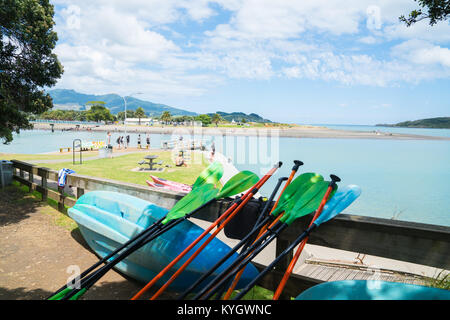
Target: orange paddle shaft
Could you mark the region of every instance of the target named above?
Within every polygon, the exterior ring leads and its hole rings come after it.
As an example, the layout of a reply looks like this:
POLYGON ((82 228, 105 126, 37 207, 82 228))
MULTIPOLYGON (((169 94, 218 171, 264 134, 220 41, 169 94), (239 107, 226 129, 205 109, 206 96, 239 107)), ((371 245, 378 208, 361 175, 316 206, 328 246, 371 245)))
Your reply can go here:
MULTIPOLYGON (((157 275, 138 292, 131 300, 136 300, 144 293, 149 289, 169 270, 180 260, 202 239, 216 226, 238 207, 238 203, 234 202, 232 206, 228 209, 213 223, 193 242, 185 249, 168 265, 157 275)), ((275 172, 278 167, 274 167, 262 178, 256 183, 254 187, 245 193, 240 199, 245 201, 251 193, 254 188, 258 188, 267 181, 270 177, 275 172)))
MULTIPOLYGON (((301 243, 297 250, 286 271, 275 293, 274 292, 273 300, 277 300, 281 294, 289 278, 293 271, 293 269, 298 260, 303 249, 309 237, 306 237, 301 243)), ((323 198, 321 203, 314 216, 310 223, 309 228, 321 213, 335 185, 330 185, 328 188, 326 193, 323 198)))
MULTIPOLYGON (((275 208, 277 207, 278 203, 280 200, 282 195, 287 187, 291 182, 297 171, 299 166, 303 164, 302 162, 298 162, 300 163, 295 163, 295 165, 292 170, 290 175, 283 188, 279 196, 270 213, 272 213, 275 208)), ((238 272, 235 277, 232 283, 228 289, 223 299, 224 300, 228 300, 241 277, 245 269, 244 267, 243 269, 238 272)), ((266 224, 260 231, 257 237, 254 241, 255 242, 256 241, 260 238, 267 228, 266 224)), ((280 214, 273 223, 268 227, 270 228, 281 218, 282 214, 280 214)))

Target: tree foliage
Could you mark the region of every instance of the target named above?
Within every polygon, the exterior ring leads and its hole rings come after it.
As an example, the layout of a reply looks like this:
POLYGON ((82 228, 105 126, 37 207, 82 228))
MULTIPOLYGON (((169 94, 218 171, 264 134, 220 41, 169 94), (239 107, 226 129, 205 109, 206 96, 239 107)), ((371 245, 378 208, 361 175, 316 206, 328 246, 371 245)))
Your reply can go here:
POLYGON ((44 92, 44 88, 53 86, 63 73, 63 69, 56 56, 52 51, 55 47, 58 35, 53 30, 54 23, 53 19, 54 9, 48 0, 0 0, 0 138, 6 143, 13 141, 12 132, 18 132, 22 129, 31 128, 28 117, 34 114, 40 114, 53 107, 51 96, 44 92))
POLYGON ((222 119, 222 117, 217 113, 215 113, 212 117, 212 122, 216 124, 216 128, 218 125, 218 124, 222 119))
POLYGON ((195 117, 196 122, 197 121, 201 121, 203 126, 207 126, 212 123, 211 118, 209 115, 205 114, 202 114, 195 117))
POLYGON ((142 107, 138 107, 135 112, 135 118, 136 116, 139 120, 139 126, 141 123, 141 118, 145 118, 146 116, 144 109, 142 107))
POLYGON ((450 0, 415 0, 421 8, 416 10, 412 11, 407 18, 403 15, 399 17, 399 20, 405 23, 408 27, 417 22, 424 19, 429 19, 429 24, 433 25, 440 21, 449 19, 450 13, 450 0))
POLYGON ((172 117, 171 113, 168 111, 164 111, 161 116, 160 119, 162 121, 166 123, 171 121, 172 117))

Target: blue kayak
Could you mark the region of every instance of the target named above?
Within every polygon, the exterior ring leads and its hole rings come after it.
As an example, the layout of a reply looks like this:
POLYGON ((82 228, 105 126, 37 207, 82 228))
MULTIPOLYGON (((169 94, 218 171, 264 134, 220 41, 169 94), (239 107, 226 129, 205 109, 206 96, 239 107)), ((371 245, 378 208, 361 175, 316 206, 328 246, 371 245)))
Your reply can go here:
MULTIPOLYGON (((76 204, 68 210, 69 216, 75 220, 84 238, 97 255, 104 257, 166 215, 168 210, 144 200, 124 194, 105 191, 94 191, 85 194, 77 200, 76 204)), ((139 249, 117 264, 115 268, 122 273, 145 283, 151 280, 201 234, 204 230, 190 221, 186 220, 139 249)), ((168 289, 177 292, 184 291, 204 273, 213 267, 215 263, 227 253, 231 248, 215 237, 205 248, 177 278, 168 289)), ((246 268, 237 287, 242 288, 259 273, 253 265, 249 264, 246 268)), ((158 285, 163 285, 170 277, 190 256, 189 253, 158 281, 158 285)), ((235 254, 203 283, 206 284, 227 267, 238 256, 235 254)), ((193 253, 204 241, 206 237, 189 252, 193 253)), ((203 287, 199 286, 197 291, 203 287)))
POLYGON ((375 280, 345 280, 341 281, 335 281, 322 283, 306 290, 297 296, 296 300, 450 300, 450 291, 426 286, 375 280))

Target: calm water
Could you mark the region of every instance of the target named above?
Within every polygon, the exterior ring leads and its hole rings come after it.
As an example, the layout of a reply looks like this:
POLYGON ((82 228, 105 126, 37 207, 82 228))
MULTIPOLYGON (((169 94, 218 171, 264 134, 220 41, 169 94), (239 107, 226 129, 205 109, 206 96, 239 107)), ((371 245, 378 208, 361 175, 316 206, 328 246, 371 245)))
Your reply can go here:
MULTIPOLYGON (((360 185, 363 191, 361 196, 345 213, 386 218, 395 217, 399 220, 411 221, 450 226, 450 186, 450 141, 350 139, 310 139, 284 138, 264 139, 253 137, 203 137, 209 140, 214 139, 217 150, 227 155, 239 170, 251 170, 261 176, 277 161, 283 161, 284 165, 267 183, 260 192, 268 196, 280 176, 289 176, 295 158, 305 163, 298 172, 317 172, 327 178, 332 173, 342 178, 341 185, 354 184, 360 185)), ((76 132, 24 131, 9 145, 0 145, 0 152, 15 153, 41 153, 54 151, 61 147, 71 146, 73 138, 79 138, 87 141, 94 140, 106 140, 106 132, 76 132)), ((157 135, 151 135, 152 147, 158 148, 162 140, 171 139, 169 135, 157 135)), ((137 134, 132 133, 131 144, 136 146, 137 134)), ((113 144, 119 133, 112 133, 113 144)), ((414 131, 425 129, 410 129, 414 131)), ((144 142, 145 135, 141 135, 144 142)))
POLYGON ((450 137, 450 129, 439 129, 417 128, 411 128, 391 127, 387 127, 364 125, 350 125, 328 124, 316 124, 314 125, 327 127, 331 129, 343 130, 358 131, 376 131, 393 133, 406 134, 413 134, 420 135, 435 136, 450 137))

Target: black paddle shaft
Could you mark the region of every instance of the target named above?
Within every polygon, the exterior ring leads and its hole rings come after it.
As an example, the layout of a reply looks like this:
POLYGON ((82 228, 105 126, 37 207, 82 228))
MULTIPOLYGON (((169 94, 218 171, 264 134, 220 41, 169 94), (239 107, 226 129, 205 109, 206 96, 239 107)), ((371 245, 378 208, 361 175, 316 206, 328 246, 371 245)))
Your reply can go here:
MULTIPOLYGON (((241 250, 241 252, 245 251, 255 240, 257 236, 257 232, 254 232, 255 228, 261 221, 263 219, 269 214, 269 209, 281 185, 284 181, 288 180, 288 177, 282 177, 278 179, 277 184, 273 190, 265 206, 259 215, 257 219, 251 232, 252 232, 253 236, 247 239, 241 250)), ((220 299, 226 289, 229 285, 223 285, 216 295, 216 299, 220 299)), ((294 163, 296 164, 292 170, 298 170, 298 167, 302 164, 298 163, 294 163)), ((265 225, 262 225, 256 229, 260 230, 265 225)), ((298 161, 297 159, 293 162, 298 161)))
POLYGON ((271 217, 266 215, 270 207, 270 204, 275 196, 283 181, 288 178, 283 177, 279 178, 278 182, 270 197, 258 218, 252 230, 220 260, 210 269, 205 273, 182 294, 178 299, 179 300, 183 299, 218 268, 236 252, 243 246, 250 242, 257 233, 266 223, 270 221, 271 217))
POLYGON ((146 238, 142 237, 126 250, 117 256, 114 260, 110 261, 104 266, 93 273, 86 278, 81 281, 81 285, 80 289, 75 289, 70 292, 63 298, 64 300, 68 299, 74 295, 79 291, 84 288, 88 289, 100 279, 105 274, 110 270, 118 263, 143 246, 161 235, 193 215, 194 214, 211 203, 217 199, 214 198, 191 212, 191 213, 185 215, 184 217, 169 221, 166 225, 161 226, 161 223, 159 226, 159 230, 155 230, 151 233, 146 235, 146 238))
POLYGON ((203 292, 198 294, 194 299, 206 300, 212 296, 222 285, 234 277, 239 271, 247 266, 247 264, 265 248, 286 228, 289 226, 285 223, 279 222, 272 229, 268 229, 264 235, 259 239, 258 243, 255 242, 245 253, 240 255, 239 259, 238 259, 228 268, 222 274, 218 276, 216 281, 213 280, 208 286, 209 287, 203 289, 203 292))
POLYGON ((293 243, 289 246, 275 259, 264 269, 244 288, 240 292, 233 300, 238 300, 242 298, 255 284, 278 264, 284 256, 285 256, 304 240, 317 226, 313 223, 309 228, 302 233, 293 243))
MULTIPOLYGON (((151 232, 156 228, 160 226, 162 221, 164 220, 164 217, 154 223, 149 227, 132 238, 109 254, 98 261, 80 274, 80 279, 84 278, 87 275, 103 263, 107 262, 111 258, 123 250, 128 246, 137 241, 151 232)), ((60 288, 47 298, 48 299, 52 297, 63 290, 67 288, 68 284, 66 284, 60 288)))

